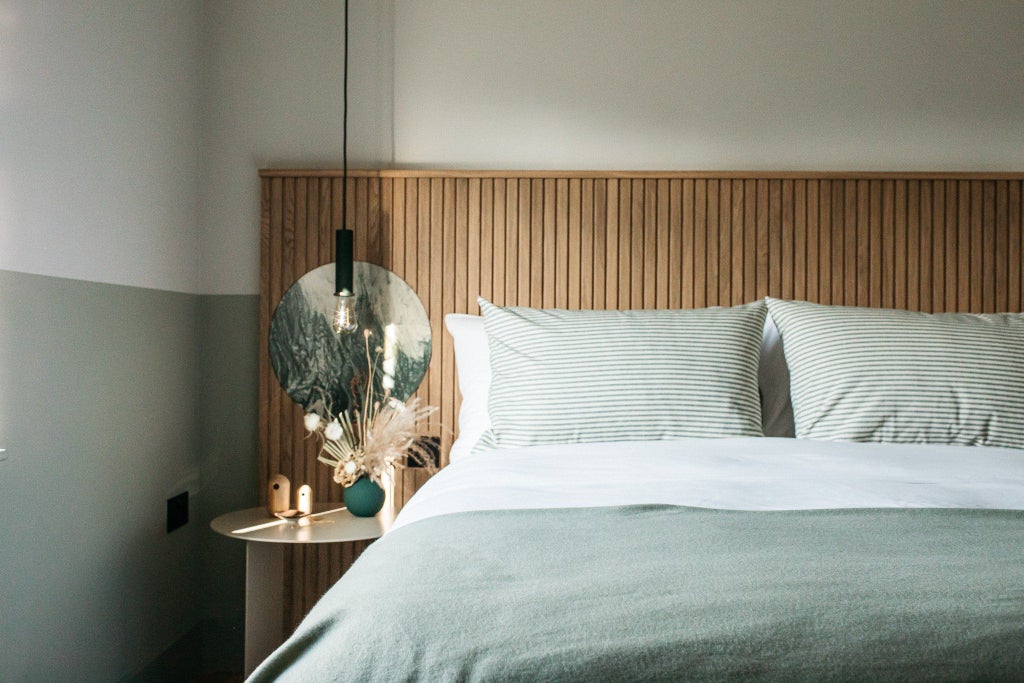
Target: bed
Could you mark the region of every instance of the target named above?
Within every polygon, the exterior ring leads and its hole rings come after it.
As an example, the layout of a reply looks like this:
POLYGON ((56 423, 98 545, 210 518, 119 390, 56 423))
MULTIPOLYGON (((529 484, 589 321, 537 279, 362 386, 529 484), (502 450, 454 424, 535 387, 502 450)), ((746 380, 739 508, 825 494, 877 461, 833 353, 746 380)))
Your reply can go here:
POLYGON ((498 306, 481 299, 482 319, 450 318, 464 402, 453 462, 412 496, 390 532, 368 549, 314 607, 286 643, 255 671, 251 680, 787 680, 1020 680, 1024 664, 1024 315, 921 314, 902 310, 832 306, 771 298, 729 308, 639 311, 575 311, 498 306))
POLYGON ((815 442, 794 446, 793 440, 737 438, 710 443, 706 440, 591 444, 557 448, 540 445, 457 462, 428 482, 401 514, 395 529, 371 547, 317 605, 288 642, 255 672, 253 680, 329 681, 454 680, 714 680, 744 678, 767 680, 1019 680, 1024 662, 1024 454, 1014 450, 815 442), (638 475, 623 483, 622 459, 634 459, 638 475))

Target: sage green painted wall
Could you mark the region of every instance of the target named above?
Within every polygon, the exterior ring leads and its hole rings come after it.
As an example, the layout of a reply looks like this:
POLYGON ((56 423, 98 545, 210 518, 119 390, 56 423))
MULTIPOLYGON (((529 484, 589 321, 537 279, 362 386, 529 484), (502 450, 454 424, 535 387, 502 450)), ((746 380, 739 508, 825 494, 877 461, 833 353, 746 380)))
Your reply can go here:
POLYGON ((194 522, 169 535, 165 531, 166 498, 186 490, 199 499, 201 452, 196 416, 198 309, 193 295, 0 271, 0 385, 3 389, 0 435, 9 459, 0 464, 0 563, 2 635, 0 667, 4 680, 112 680, 140 667, 193 625, 197 617, 195 558, 200 529, 194 522))
POLYGON ((208 531, 208 521, 221 514, 257 505, 257 426, 259 297, 254 295, 204 295, 199 298, 200 339, 198 345, 200 376, 199 386, 200 412, 198 421, 203 457, 201 476, 203 494, 200 498, 197 513, 203 526, 199 546, 202 617, 227 628, 242 630, 244 621, 245 544, 208 531))
POLYGON ((0 470, 0 674, 3 681, 116 680, 139 670, 204 618, 241 628, 245 545, 214 537, 207 524, 213 515, 255 503, 257 297, 194 295, 0 271, 0 446, 8 449, 0 470), (189 524, 167 535, 165 527, 167 497, 188 490, 191 506, 189 524))

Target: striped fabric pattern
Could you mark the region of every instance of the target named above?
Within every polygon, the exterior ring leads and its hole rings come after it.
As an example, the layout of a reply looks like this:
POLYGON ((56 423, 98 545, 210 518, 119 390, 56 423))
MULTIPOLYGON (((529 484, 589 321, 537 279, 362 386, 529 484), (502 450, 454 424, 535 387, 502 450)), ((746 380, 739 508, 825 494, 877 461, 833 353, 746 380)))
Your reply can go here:
POLYGON ((781 333, 786 360, 789 367, 797 437, 832 440, 1024 447, 1024 314, 921 313, 908 311, 819 305, 768 298, 768 308, 781 333))
POLYGON ((736 307, 689 310, 583 311, 500 307, 479 299, 489 343, 492 377, 489 401, 491 427, 473 450, 558 443, 762 435, 757 379, 758 356, 766 310, 763 301, 736 307))

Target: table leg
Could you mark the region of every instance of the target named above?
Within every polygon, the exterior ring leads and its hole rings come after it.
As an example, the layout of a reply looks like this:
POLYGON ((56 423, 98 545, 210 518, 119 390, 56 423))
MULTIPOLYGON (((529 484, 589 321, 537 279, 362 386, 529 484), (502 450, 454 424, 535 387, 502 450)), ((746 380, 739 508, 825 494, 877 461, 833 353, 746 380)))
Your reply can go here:
POLYGON ((247 542, 245 628, 245 673, 247 677, 271 652, 283 642, 282 590, 283 582, 284 546, 277 543, 247 542))

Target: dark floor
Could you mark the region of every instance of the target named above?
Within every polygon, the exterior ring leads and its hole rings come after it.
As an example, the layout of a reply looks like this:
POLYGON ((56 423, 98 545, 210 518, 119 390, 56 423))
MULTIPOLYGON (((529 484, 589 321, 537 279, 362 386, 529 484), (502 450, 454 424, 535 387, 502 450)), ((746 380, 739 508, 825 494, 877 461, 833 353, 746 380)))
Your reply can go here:
POLYGON ((193 629, 136 676, 129 679, 130 683, 239 683, 243 682, 244 635, 241 627, 235 627, 209 622, 202 622, 193 629))

